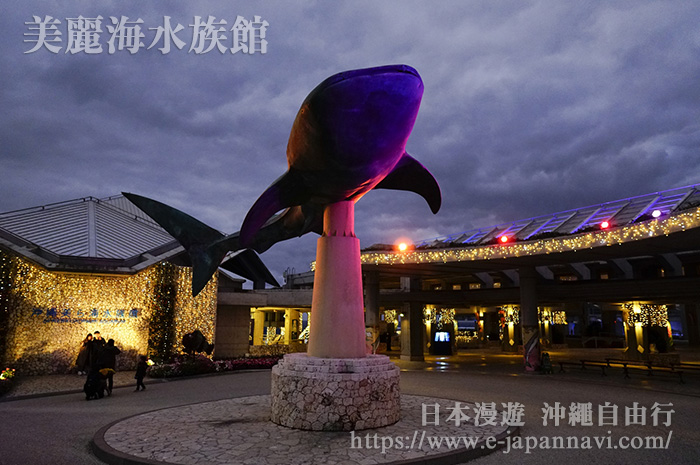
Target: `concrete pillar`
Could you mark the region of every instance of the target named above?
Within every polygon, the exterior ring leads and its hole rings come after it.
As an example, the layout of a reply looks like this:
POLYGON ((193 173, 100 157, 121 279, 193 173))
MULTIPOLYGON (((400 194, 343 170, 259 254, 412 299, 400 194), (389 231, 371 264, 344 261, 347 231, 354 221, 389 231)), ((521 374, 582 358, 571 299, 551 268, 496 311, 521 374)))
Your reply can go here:
POLYGON ((624 353, 626 358, 632 360, 648 360, 649 352, 648 329, 640 322, 632 323, 630 317, 630 313, 642 311, 635 307, 631 312, 624 312, 624 318, 626 330, 626 341, 627 347, 624 353))
POLYGON ((354 233, 354 201, 344 201, 326 206, 324 213, 324 229, 322 237, 318 239, 312 305, 308 351, 309 356, 327 358, 363 358, 366 354, 364 312, 360 255, 360 244, 354 233))
MULTIPOLYGON (((518 353, 518 347, 521 341, 522 331, 522 313, 518 306, 508 305, 501 308, 504 313, 504 317, 506 321, 502 329, 503 333, 502 336, 501 347, 503 352, 514 353, 518 353), (518 324, 514 323, 517 318, 518 324)), ((499 325, 501 323, 499 319, 499 325)))
POLYGON ((536 288, 537 274, 535 268, 523 268, 519 270, 520 284, 520 315, 522 330, 522 336, 524 351, 524 362, 526 371, 531 372, 540 370, 540 360, 541 352, 539 336, 538 307, 536 288))
POLYGON ((300 312, 296 309, 285 309, 285 336, 284 343, 288 345, 292 343, 293 340, 297 339, 301 330, 301 323, 300 312))
POLYGON ((699 304, 686 304, 684 307, 685 318, 688 342, 689 346, 694 347, 700 346, 700 333, 699 308, 699 304))
POLYGON ((217 308, 215 343, 215 350, 214 355, 218 358, 231 358, 244 356, 249 351, 250 317, 250 308, 246 306, 220 305, 217 308))
MULTIPOLYGON (((408 302, 403 304, 403 311, 404 317, 402 321, 402 336, 401 360, 420 361, 424 361, 425 339, 425 329, 423 321, 423 304, 415 302, 408 302)), ((419 278, 413 277, 401 277, 401 287, 405 291, 421 290, 421 282, 419 278)))
POLYGON ((541 332, 541 336, 540 340, 541 344, 541 348, 551 348, 552 340, 552 324, 553 314, 552 316, 553 309, 550 307, 544 307, 540 310, 543 312, 544 316, 542 323, 540 324, 541 332))
POLYGON ((491 343, 497 344, 499 340, 500 324, 499 319, 499 315, 497 310, 491 307, 492 308, 484 309, 484 318, 483 318, 485 338, 491 343))
POLYGON ((419 303, 411 302, 403 305, 404 318, 402 320, 401 333, 402 343, 400 360, 417 361, 424 361, 424 350, 425 346, 423 316, 423 306, 419 303))
POLYGON ((265 328, 265 312, 258 310, 254 310, 254 324, 253 341, 253 345, 262 345, 265 328))
POLYGON ((380 318, 379 297, 380 293, 379 280, 379 272, 375 271, 366 271, 365 276, 364 290, 365 298, 365 325, 369 327, 378 327, 380 323, 380 318))

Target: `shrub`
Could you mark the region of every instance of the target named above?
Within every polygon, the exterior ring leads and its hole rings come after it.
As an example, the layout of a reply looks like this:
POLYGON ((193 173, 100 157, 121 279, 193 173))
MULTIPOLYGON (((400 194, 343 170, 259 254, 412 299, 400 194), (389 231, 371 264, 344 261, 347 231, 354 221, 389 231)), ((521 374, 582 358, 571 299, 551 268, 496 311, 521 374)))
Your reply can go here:
POLYGON ((209 358, 201 354, 194 357, 184 355, 175 357, 171 363, 163 364, 156 364, 148 368, 147 374, 151 377, 156 378, 167 378, 228 371, 232 371, 248 369, 269 369, 276 364, 281 357, 277 356, 263 357, 251 357, 213 361, 209 358))
POLYGON ((13 385, 13 379, 15 375, 15 370, 11 368, 6 368, 0 372, 0 396, 10 391, 13 385))

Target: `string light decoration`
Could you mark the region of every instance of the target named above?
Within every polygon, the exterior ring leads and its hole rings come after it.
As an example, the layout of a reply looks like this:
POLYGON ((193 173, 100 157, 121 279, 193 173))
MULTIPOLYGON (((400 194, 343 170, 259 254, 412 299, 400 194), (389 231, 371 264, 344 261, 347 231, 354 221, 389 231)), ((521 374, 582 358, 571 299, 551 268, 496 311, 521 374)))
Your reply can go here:
POLYGON ((694 228, 700 227, 700 207, 690 212, 683 212, 667 218, 650 220, 646 222, 633 224, 614 229, 598 230, 564 237, 543 239, 523 242, 510 242, 506 244, 447 248, 431 250, 419 250, 401 253, 383 252, 366 252, 361 254, 361 263, 380 265, 435 263, 488 260, 515 257, 567 252, 621 244, 629 242, 672 234, 694 228))
POLYGON ((191 298, 191 269, 160 263, 134 275, 100 275, 84 273, 68 273, 48 271, 14 255, 0 251, 0 315, 6 315, 4 361, 28 374, 62 373, 68 371, 76 359, 80 344, 86 334, 99 330, 106 339, 112 338, 122 351, 119 363, 132 361, 135 367, 137 353, 150 355, 148 343, 160 330, 164 333, 170 350, 181 351, 180 342, 185 333, 198 329, 213 342, 216 313, 216 279, 212 280, 196 298, 191 298), (170 320, 153 321, 153 316, 164 310, 168 304, 170 320), (167 274, 172 285, 166 297, 164 289, 158 287, 167 274))
POLYGON ((455 336, 455 342, 458 348, 464 348, 472 344, 477 344, 479 341, 478 335, 478 331, 464 330, 458 330, 455 336))
POLYGON ((505 305, 507 306, 502 306, 499 312, 500 315, 501 325, 503 327, 511 323, 515 326, 520 323, 519 313, 520 314, 519 306, 505 305))
POLYGON ((388 324, 396 324, 398 323, 398 319, 396 310, 386 310, 382 313, 384 313, 384 322, 388 324))
POLYGON ((11 282, 10 281, 10 277, 12 272, 11 267, 12 263, 10 256, 0 251, 0 362, 2 362, 6 349, 6 342, 8 330, 9 310, 9 299, 11 282))
POLYGON ((176 270, 174 266, 165 263, 155 269, 154 278, 154 289, 152 295, 152 304, 153 312, 150 319, 148 338, 148 356, 157 363, 165 363, 174 352, 175 340, 175 323, 174 319, 176 292, 176 270))
POLYGON ((645 304, 625 303, 621 307, 628 312, 628 325, 633 328, 637 322, 643 326, 660 326, 665 327, 669 324, 668 317, 668 309, 666 305, 645 304))
POLYGON ((433 307, 425 307, 423 311, 423 320, 425 324, 430 323, 436 325, 436 329, 441 329, 450 324, 453 324, 455 320, 455 308, 442 308, 438 309, 433 307))
POLYGON ((538 318, 540 323, 548 322, 549 324, 556 325, 563 325, 567 324, 565 311, 557 310, 553 310, 543 309, 538 306, 538 318))

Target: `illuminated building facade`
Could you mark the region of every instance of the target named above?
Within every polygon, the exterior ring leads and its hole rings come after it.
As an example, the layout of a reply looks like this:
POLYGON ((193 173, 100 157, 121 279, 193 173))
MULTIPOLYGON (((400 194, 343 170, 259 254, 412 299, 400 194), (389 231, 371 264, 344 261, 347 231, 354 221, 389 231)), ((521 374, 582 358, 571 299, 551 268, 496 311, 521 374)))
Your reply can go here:
POLYGON ((0 354, 6 365, 11 365, 26 374, 37 373, 67 372, 72 368, 82 341, 88 333, 99 331, 105 339, 113 339, 122 352, 118 359, 121 368, 134 368, 139 353, 156 359, 179 351, 183 334, 199 329, 210 341, 214 339, 217 308, 217 279, 211 282, 196 299, 191 296, 191 272, 183 260, 181 247, 165 232, 134 208, 121 196, 104 199, 88 198, 0 214, 0 354))

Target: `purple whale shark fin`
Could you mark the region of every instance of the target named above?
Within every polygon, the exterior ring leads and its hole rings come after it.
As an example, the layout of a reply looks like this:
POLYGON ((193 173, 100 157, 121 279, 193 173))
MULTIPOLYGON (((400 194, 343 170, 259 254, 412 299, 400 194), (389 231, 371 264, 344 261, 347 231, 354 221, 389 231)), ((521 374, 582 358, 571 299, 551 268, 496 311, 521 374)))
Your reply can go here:
POLYGON ((309 200, 311 196, 302 175, 291 168, 279 178, 258 198, 245 217, 240 232, 240 242, 243 247, 250 247, 254 244, 256 234, 274 214, 285 208, 303 205, 309 200))
POLYGON ((433 214, 438 212, 441 206, 441 192, 438 183, 432 175, 423 165, 405 152, 404 153, 394 168, 375 188, 411 191, 423 197, 427 202, 433 214))
POLYGON ((271 218, 255 235, 249 247, 259 253, 263 253, 276 243, 285 240, 301 236, 310 232, 314 232, 321 235, 323 230, 323 206, 318 204, 308 203, 307 204, 290 207, 271 218))

